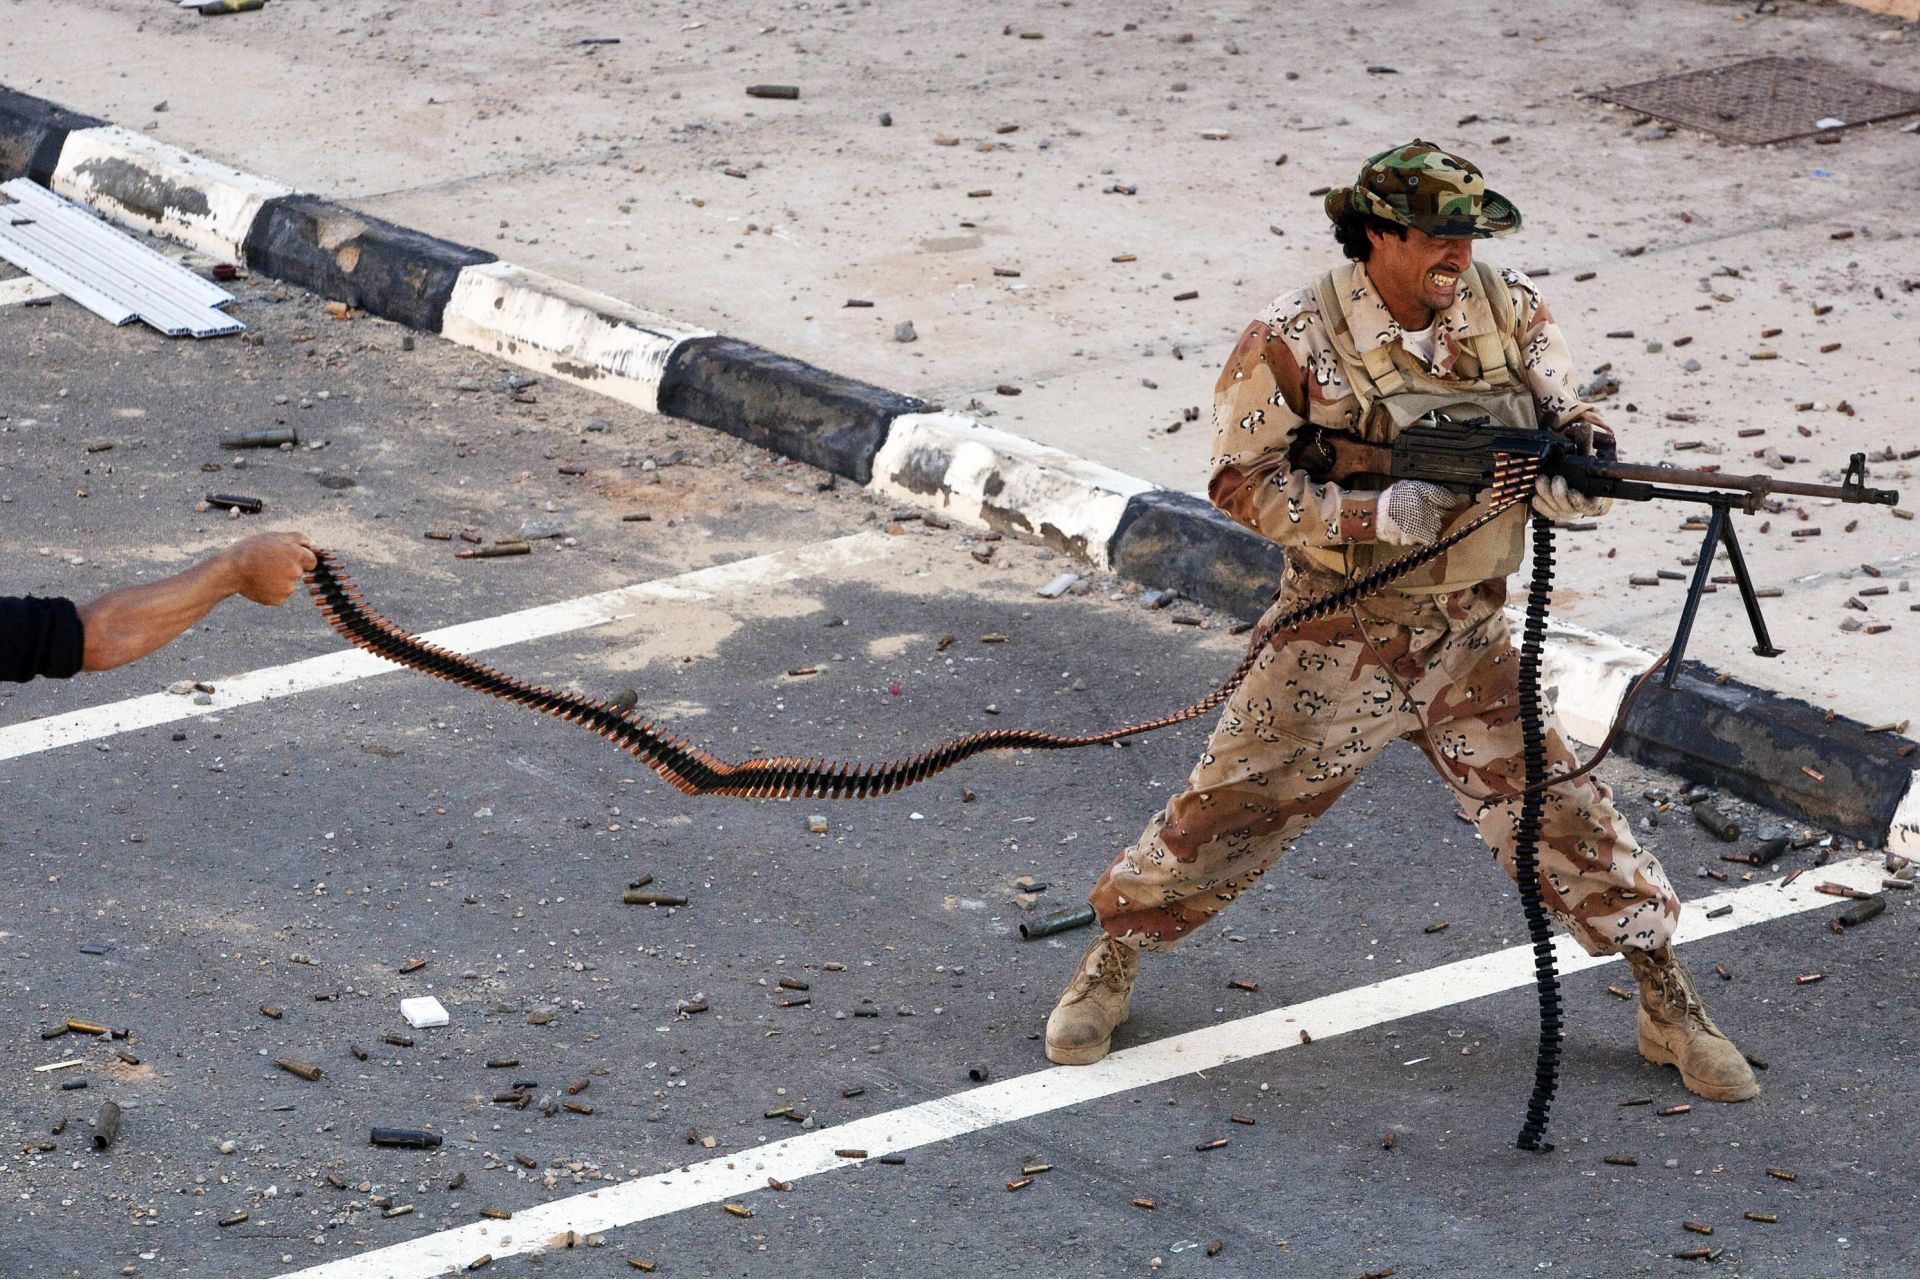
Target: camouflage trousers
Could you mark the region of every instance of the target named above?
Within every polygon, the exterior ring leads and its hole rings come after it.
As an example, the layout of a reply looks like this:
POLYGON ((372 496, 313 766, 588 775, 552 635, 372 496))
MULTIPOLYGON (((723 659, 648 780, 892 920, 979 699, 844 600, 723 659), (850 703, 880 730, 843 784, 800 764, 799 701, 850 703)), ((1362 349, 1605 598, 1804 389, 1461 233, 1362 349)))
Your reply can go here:
MULTIPOLYGON (((1104 873, 1088 897, 1107 933, 1143 949, 1164 949, 1189 934, 1259 879, 1291 842, 1304 834, 1393 739, 1406 737, 1422 747, 1510 877, 1519 801, 1483 804, 1458 792, 1510 793, 1524 786, 1517 678, 1518 656, 1503 613, 1505 581, 1497 580, 1448 595, 1381 593, 1348 612, 1277 636, 1230 700, 1185 786, 1104 873)), ((1588 776, 1548 789, 1537 854, 1543 898, 1555 919, 1592 955, 1658 947, 1671 939, 1680 904, 1658 860, 1639 847, 1606 786, 1588 776)), ((1296 572, 1275 612, 1340 584, 1338 577, 1296 572)), ((1548 714, 1549 768, 1570 773, 1574 756, 1548 714)))

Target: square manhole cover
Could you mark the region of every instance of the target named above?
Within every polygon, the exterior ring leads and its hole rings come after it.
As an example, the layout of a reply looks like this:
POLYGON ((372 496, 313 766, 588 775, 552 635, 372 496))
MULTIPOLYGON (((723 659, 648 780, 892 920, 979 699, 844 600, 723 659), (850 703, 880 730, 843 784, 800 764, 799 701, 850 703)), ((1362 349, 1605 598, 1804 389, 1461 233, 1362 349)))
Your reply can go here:
POLYGON ((1782 141, 1920 112, 1920 94, 1865 80, 1834 64, 1811 58, 1765 57, 1723 67, 1597 90, 1592 96, 1737 143, 1758 144, 1782 141))

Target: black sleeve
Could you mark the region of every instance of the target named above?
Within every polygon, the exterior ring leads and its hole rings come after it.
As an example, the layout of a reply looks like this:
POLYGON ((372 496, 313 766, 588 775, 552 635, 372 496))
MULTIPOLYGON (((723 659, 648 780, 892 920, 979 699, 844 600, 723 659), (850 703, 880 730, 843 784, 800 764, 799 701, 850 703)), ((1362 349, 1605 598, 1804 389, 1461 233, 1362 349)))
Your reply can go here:
POLYGON ((12 598, 0 597, 0 681, 25 682, 39 676, 68 679, 80 671, 83 660, 83 627, 77 608, 70 599, 26 597, 12 598))

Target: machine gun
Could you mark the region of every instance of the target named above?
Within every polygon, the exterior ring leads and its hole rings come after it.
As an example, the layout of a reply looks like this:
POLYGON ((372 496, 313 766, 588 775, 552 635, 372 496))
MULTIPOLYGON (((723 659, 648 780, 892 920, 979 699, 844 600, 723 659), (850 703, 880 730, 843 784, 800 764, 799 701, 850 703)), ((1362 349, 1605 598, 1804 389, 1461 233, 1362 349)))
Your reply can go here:
MULTIPOLYGON (((1672 647, 1661 659, 1669 687, 1676 676, 1718 546, 1725 547, 1756 640, 1754 652, 1771 658, 1781 652, 1771 641, 1730 517, 1734 509, 1753 514, 1774 494, 1817 497, 1852 503, 1896 505, 1898 493, 1866 487, 1866 455, 1853 453, 1839 486, 1618 461, 1610 447, 1590 453, 1551 430, 1517 430, 1483 417, 1456 419, 1435 411, 1403 430, 1386 446, 1341 432, 1316 429, 1296 442, 1292 460, 1316 479, 1421 480, 1476 494, 1494 487, 1496 511, 1502 498, 1517 506, 1511 487, 1497 482, 1521 462, 1537 476, 1563 476, 1569 488, 1590 496, 1634 501, 1671 500, 1704 503, 1711 513, 1672 647)), ((1539 792, 1549 784, 1539 673, 1553 569, 1552 525, 1537 515, 1533 520, 1533 562, 1518 669, 1525 780, 1515 824, 1514 869, 1533 950, 1541 1026, 1533 1090, 1517 1145, 1533 1152, 1553 1149, 1545 1135, 1562 1042, 1560 1000, 1548 917, 1538 883, 1537 849, 1544 806, 1539 792)), ((1590 770, 1606 754, 1649 670, 1627 693, 1606 741, 1576 773, 1590 770)))
POLYGON ((1416 479, 1475 493, 1490 485, 1499 456, 1538 458, 1541 474, 1564 476, 1569 488, 1590 496, 1632 501, 1668 500, 1699 503, 1710 507, 1706 531, 1666 664, 1663 681, 1671 686, 1680 667, 1717 548, 1723 545, 1755 637, 1754 653, 1771 658, 1783 652, 1772 643, 1730 515, 1733 510, 1754 514, 1774 495, 1806 496, 1859 504, 1897 505, 1897 491, 1866 487, 1866 455, 1852 453, 1840 485, 1819 484, 1761 475, 1733 475, 1707 470, 1621 462, 1607 448, 1591 456, 1560 435, 1549 430, 1519 431, 1487 418, 1453 418, 1434 412, 1401 432, 1390 445, 1378 445, 1341 432, 1320 430, 1303 445, 1300 462, 1315 477, 1375 476, 1383 480, 1416 479))

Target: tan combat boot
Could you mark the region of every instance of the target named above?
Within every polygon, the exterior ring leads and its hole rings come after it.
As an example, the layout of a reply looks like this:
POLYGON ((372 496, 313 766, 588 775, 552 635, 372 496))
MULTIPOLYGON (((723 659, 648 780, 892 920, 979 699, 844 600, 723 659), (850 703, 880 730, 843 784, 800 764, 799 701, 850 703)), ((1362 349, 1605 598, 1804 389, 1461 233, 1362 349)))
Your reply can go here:
POLYGON ((1055 1064, 1090 1065, 1108 1054, 1113 1030, 1127 1021, 1130 1014, 1130 994, 1139 964, 1138 951, 1104 933, 1088 947, 1074 976, 1061 995, 1046 1024, 1045 1043, 1047 1055, 1055 1064))
POLYGON ((1651 1063, 1677 1066, 1687 1090, 1711 1100, 1736 1103, 1756 1096, 1761 1089, 1741 1052, 1710 1019, 1692 979, 1668 945, 1652 951, 1628 949, 1624 953, 1641 987, 1638 1020, 1639 1053, 1651 1063))

